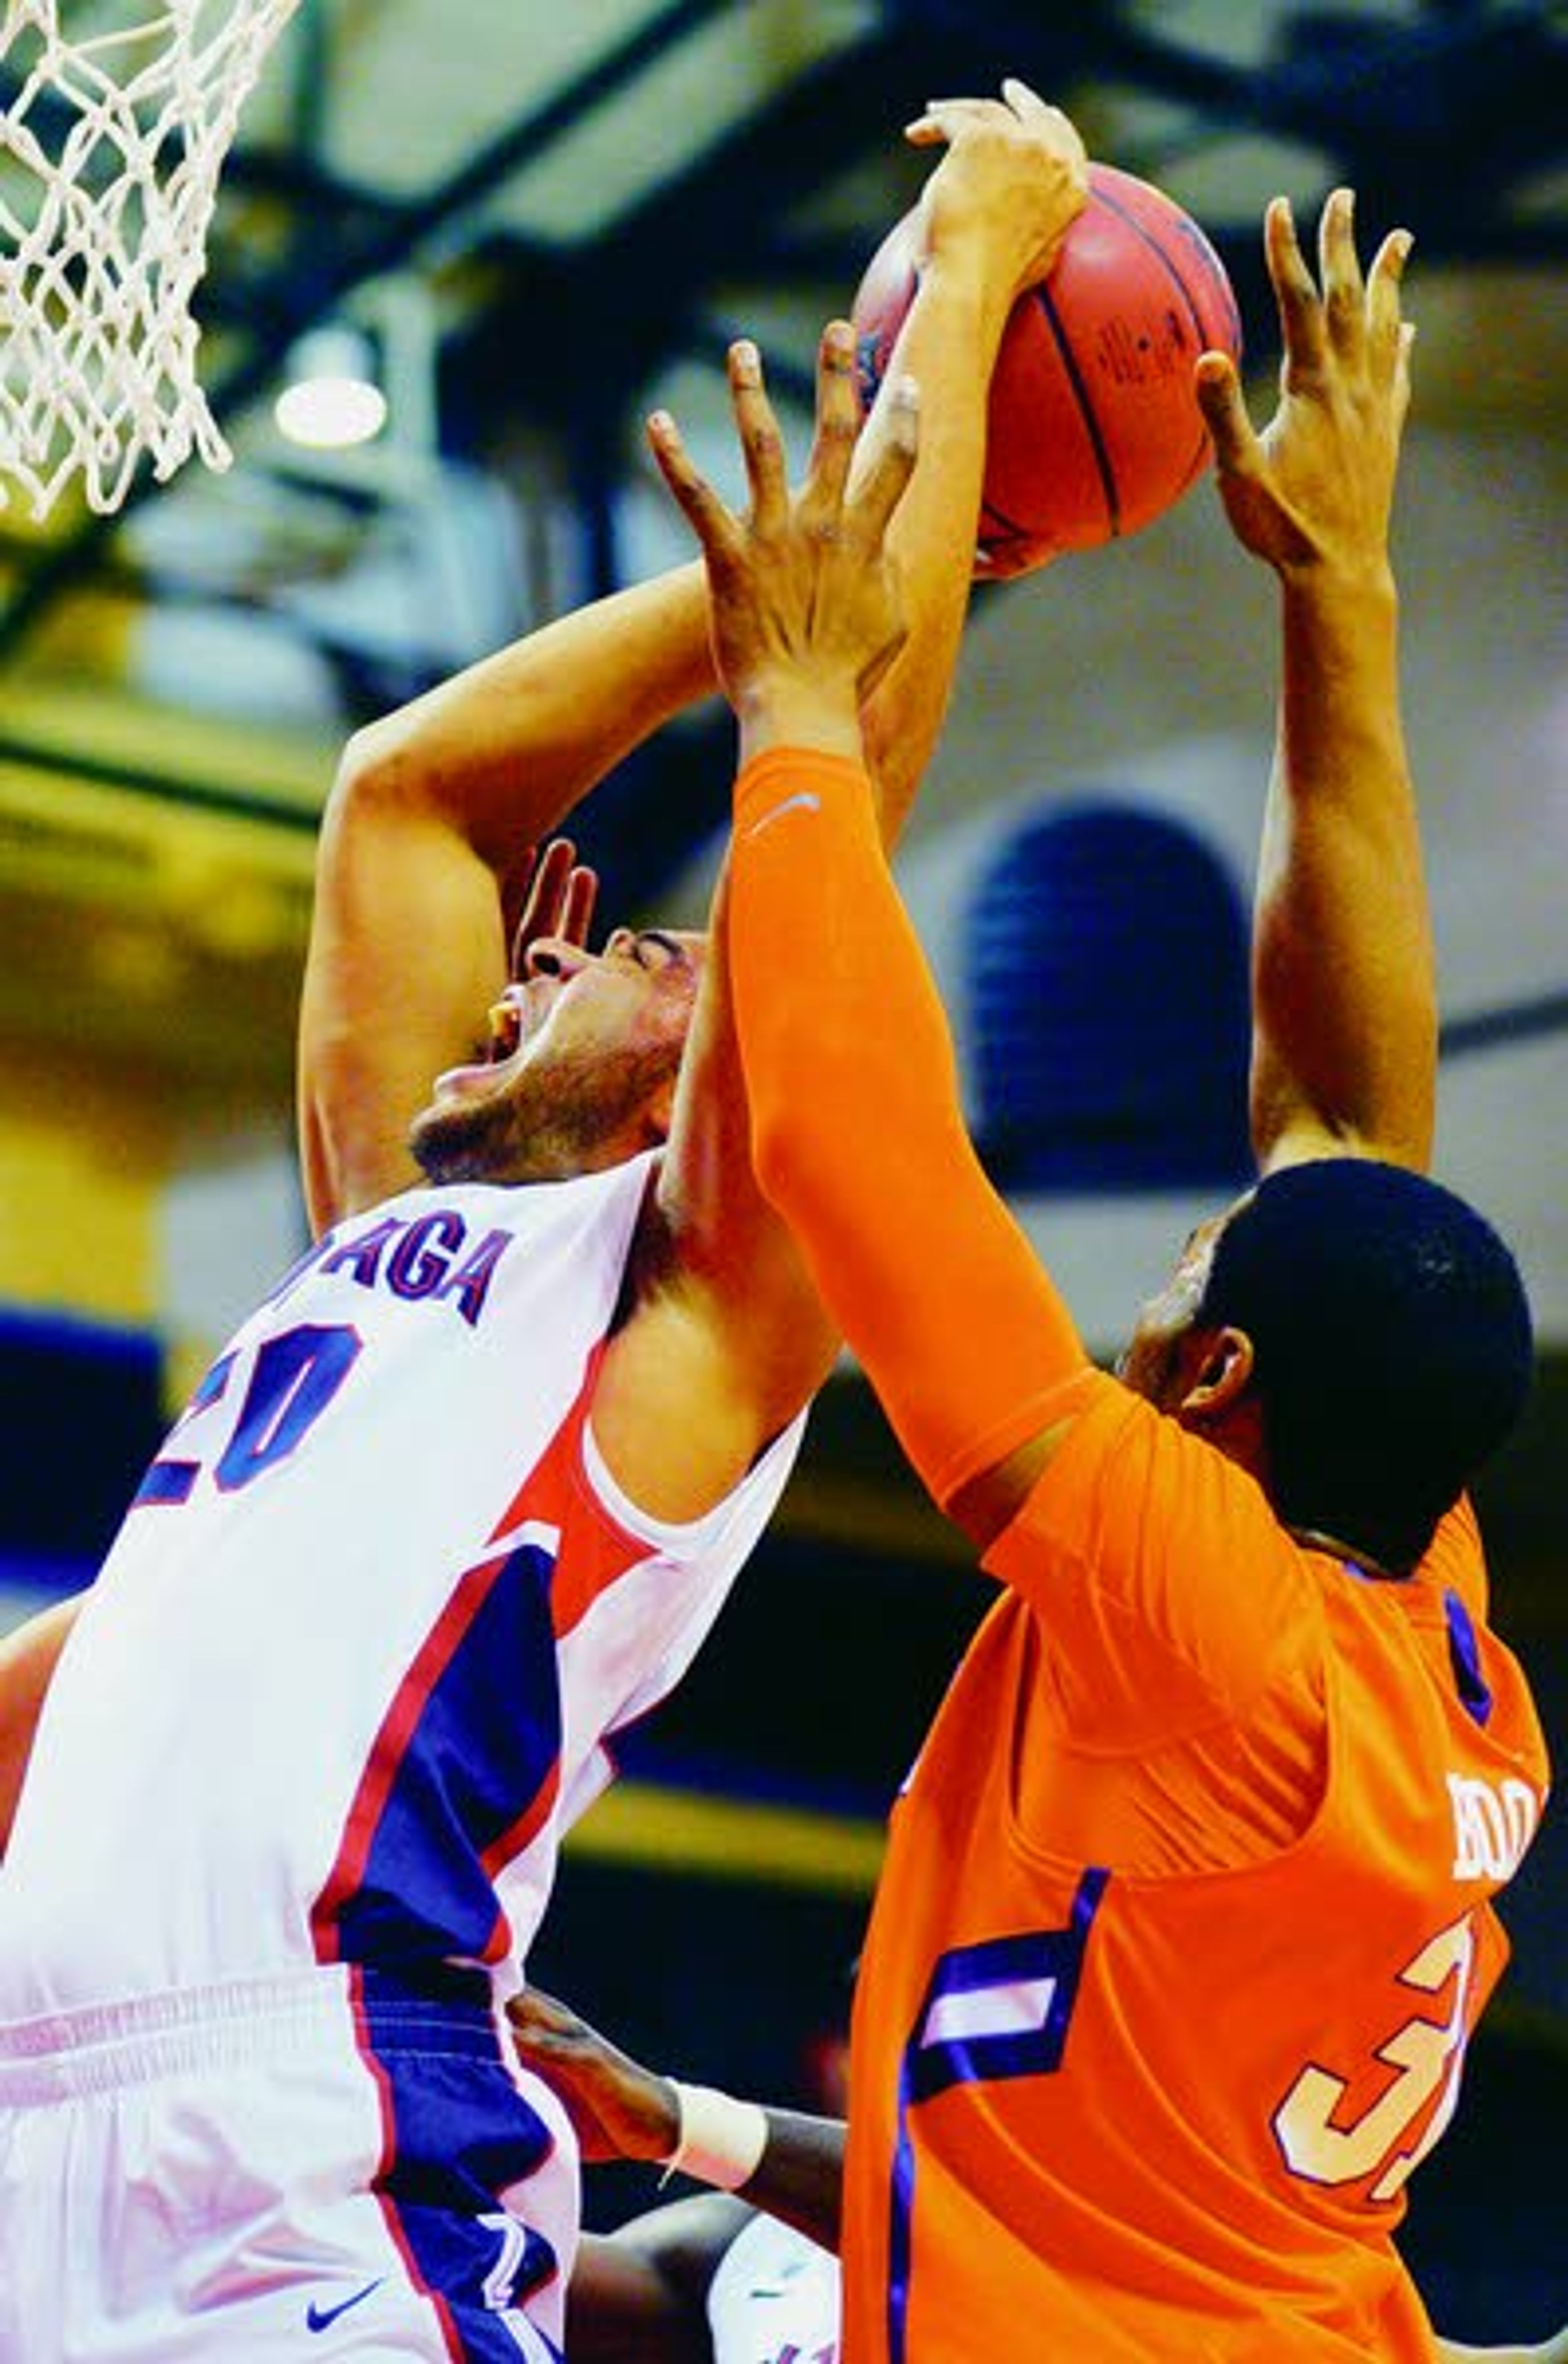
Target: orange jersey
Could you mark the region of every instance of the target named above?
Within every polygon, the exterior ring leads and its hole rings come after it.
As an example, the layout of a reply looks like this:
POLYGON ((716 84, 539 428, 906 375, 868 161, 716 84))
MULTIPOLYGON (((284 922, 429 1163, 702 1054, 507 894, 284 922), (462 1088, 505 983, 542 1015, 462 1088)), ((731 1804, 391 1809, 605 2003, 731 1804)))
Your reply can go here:
POLYGON ((1450 1513, 1414 1578, 1394 1583, 1289 1537, 1250 1476, 1106 1377, 1093 1379, 1078 1423, 986 1563, 1008 1585, 963 1659, 898 1806, 856 1996, 845 2229, 845 2364, 1190 2364, 1432 2358, 1427 2315, 1393 2246, 1409 2174, 1452 2114, 1466 2042, 1507 1954, 1492 1904, 1537 1827, 1548 1779, 1542 1735, 1521 1670, 1485 1626, 1485 1568, 1469 1505, 1450 1513))

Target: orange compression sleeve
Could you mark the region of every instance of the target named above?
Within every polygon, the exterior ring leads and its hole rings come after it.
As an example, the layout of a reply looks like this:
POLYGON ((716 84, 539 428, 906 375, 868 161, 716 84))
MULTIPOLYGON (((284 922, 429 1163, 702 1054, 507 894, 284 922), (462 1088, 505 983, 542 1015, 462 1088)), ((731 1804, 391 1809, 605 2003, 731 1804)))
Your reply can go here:
POLYGON ((952 1045, 944 1012, 880 846, 868 777, 856 764, 823 754, 772 748, 745 765, 736 784, 727 948, 760 1184, 796 1234, 820 1294, 865 1368, 908 1455, 940 1505, 1050 1423, 1062 1385, 1086 1366, 1072 1318, 1015 1220, 987 1181, 966 1132, 952 1045))

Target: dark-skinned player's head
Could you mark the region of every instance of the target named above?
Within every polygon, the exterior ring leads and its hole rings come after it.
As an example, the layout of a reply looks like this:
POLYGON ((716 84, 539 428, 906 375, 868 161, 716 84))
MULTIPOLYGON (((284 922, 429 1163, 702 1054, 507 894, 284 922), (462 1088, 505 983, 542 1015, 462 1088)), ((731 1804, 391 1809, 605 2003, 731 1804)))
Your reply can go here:
POLYGON ((1529 1390, 1533 1355, 1529 1303, 1512 1254, 1490 1225, 1453 1192, 1402 1166, 1342 1156, 1290 1166, 1264 1179, 1219 1230, 1195 1321, 1205 1330, 1233 1326, 1251 1341, 1271 1500, 1284 1524, 1329 1534, 1401 1573, 1421 1557, 1438 1521, 1515 1428, 1529 1390))

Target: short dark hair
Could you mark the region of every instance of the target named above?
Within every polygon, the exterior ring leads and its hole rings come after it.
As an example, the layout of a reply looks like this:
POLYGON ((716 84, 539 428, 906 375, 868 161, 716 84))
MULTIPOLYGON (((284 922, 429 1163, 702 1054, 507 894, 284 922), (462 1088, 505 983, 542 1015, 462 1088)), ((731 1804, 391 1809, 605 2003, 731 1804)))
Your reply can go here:
POLYGON ((1205 1325, 1234 1324, 1252 1340, 1273 1504, 1284 1524, 1323 1532, 1402 1573, 1424 1554, 1438 1521, 1516 1426, 1529 1391, 1534 1348, 1528 1300, 1513 1254, 1485 1219, 1451 1191, 1408 1169, 1367 1158, 1337 1157, 1289 1166, 1265 1178, 1220 1231, 1197 1320, 1205 1325))

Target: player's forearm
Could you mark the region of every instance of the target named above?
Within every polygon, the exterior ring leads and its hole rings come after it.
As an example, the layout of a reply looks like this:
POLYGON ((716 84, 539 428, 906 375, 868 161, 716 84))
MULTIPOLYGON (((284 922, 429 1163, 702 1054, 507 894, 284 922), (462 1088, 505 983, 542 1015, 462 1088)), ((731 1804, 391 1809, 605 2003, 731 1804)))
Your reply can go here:
POLYGON ((857 465, 863 468, 875 453, 897 379, 913 375, 921 391, 921 450, 916 472, 887 537, 902 570, 908 631, 903 649, 868 703, 863 721, 867 759, 878 784, 884 842, 895 843, 943 724, 970 598, 980 516, 990 378, 1011 303, 1010 284, 983 251, 934 257, 924 272, 873 417, 862 436, 857 465))
POLYGON ((752 759, 738 782, 731 865, 730 969, 760 1182, 798 1238, 820 1296, 867 1369, 907 1454, 940 1503, 1037 1433, 1054 1392, 1084 1362, 1074 1327, 1021 1232, 987 1183, 967 1135, 947 1020, 879 846, 865 781, 850 764, 773 749, 752 759))
POLYGON ((1320 568, 1286 580, 1282 590, 1283 673, 1274 773, 1262 853, 1255 918, 1253 1134, 1261 1165, 1290 1153, 1305 1134, 1421 1166, 1429 1154, 1435 1093, 1436 994, 1429 909, 1417 811, 1400 717, 1396 591, 1382 557, 1356 574, 1320 568))
POLYGON ((846 2130, 842 2121, 740 2100, 717 2089, 665 2080, 665 2090, 674 2100, 675 2140, 661 2139, 659 2153, 669 2173, 687 2175, 790 2225, 824 2247, 838 2249, 846 2130))
POLYGON ((446 821, 499 869, 514 859, 518 843, 539 841, 558 828, 584 792, 672 715, 713 691, 715 681, 707 631, 707 597, 702 569, 694 563, 609 597, 548 624, 355 734, 345 752, 336 795, 368 792, 446 821))
POLYGON ((836 2252, 839 2245, 846 2129, 843 2121, 769 2107, 767 2146, 753 2173, 737 2195, 798 2230, 823 2247, 836 2252))

